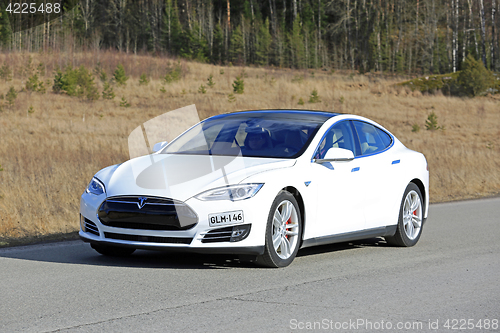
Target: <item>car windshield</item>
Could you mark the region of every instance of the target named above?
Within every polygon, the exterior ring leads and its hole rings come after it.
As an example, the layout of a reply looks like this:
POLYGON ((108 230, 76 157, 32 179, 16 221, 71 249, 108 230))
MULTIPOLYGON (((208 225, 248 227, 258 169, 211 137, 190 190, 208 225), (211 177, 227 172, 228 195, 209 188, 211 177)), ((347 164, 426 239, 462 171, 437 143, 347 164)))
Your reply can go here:
POLYGON ((324 121, 334 115, 324 116, 309 116, 301 114, 285 113, 257 113, 246 113, 234 114, 212 117, 198 124, 172 142, 162 153, 177 154, 234 156, 274 158, 295 158, 301 155, 306 149, 317 131, 324 121))

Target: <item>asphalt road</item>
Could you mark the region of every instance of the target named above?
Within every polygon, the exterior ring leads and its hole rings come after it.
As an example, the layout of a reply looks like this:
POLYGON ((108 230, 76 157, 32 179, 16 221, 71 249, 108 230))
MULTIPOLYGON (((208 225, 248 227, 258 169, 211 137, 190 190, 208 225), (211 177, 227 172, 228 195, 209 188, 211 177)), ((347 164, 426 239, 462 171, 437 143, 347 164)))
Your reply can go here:
POLYGON ((364 332, 373 331, 444 332, 487 332, 500 331, 500 266, 499 217, 500 197, 481 200, 439 204, 430 206, 430 215, 419 243, 413 248, 388 247, 382 239, 317 247, 300 251, 292 265, 283 269, 266 269, 240 263, 230 256, 210 256, 189 254, 172 254, 138 251, 130 258, 111 259, 99 255, 83 242, 74 241, 4 249, 0 249, 0 332, 250 332, 364 332))

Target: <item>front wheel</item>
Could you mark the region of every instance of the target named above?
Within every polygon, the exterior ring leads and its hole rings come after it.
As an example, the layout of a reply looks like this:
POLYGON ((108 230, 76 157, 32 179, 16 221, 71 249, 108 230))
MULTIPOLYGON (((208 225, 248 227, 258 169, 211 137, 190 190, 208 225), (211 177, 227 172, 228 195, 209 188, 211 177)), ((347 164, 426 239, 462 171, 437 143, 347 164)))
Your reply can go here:
POLYGON ((409 247, 414 246, 418 241, 421 235, 423 224, 423 202, 421 193, 418 187, 414 183, 410 183, 407 187, 403 196, 399 216, 397 228, 395 235, 386 237, 385 238, 388 243, 396 246, 409 247))
POLYGON ((106 245, 98 244, 91 244, 91 247, 96 251, 101 254, 106 256, 121 257, 128 256, 132 254, 136 249, 134 248, 122 247, 106 245))
POLYGON ((302 230, 300 211, 297 201, 292 194, 286 191, 281 191, 275 199, 271 207, 267 223, 265 238, 265 250, 263 255, 258 258, 258 262, 264 266, 277 268, 278 267, 286 267, 294 260, 299 248, 302 230))

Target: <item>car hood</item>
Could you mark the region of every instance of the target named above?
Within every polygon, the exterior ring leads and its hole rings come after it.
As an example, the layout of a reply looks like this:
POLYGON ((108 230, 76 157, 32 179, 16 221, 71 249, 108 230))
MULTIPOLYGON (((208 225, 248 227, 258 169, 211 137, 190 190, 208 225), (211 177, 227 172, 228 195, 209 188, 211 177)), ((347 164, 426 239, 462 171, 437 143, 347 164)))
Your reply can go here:
POLYGON ((95 175, 105 184, 107 196, 137 195, 166 197, 183 201, 204 191, 221 186, 240 183, 243 179, 260 172, 293 166, 296 160, 284 159, 258 158, 247 157, 170 154, 153 154, 136 158, 115 166, 109 167, 100 171, 95 175))

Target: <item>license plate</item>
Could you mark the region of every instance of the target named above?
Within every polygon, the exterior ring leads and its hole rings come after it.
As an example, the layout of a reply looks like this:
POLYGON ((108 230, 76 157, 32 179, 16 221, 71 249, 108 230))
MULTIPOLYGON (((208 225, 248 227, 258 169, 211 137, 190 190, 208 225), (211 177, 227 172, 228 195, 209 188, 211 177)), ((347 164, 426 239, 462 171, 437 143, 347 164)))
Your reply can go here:
POLYGON ((243 223, 244 221, 243 212, 244 211, 240 210, 238 211, 234 211, 216 214, 209 214, 208 216, 209 220, 209 224, 211 227, 229 224, 243 223))

